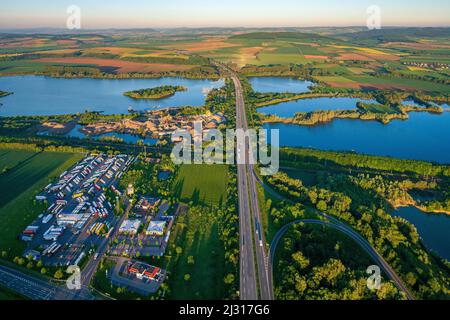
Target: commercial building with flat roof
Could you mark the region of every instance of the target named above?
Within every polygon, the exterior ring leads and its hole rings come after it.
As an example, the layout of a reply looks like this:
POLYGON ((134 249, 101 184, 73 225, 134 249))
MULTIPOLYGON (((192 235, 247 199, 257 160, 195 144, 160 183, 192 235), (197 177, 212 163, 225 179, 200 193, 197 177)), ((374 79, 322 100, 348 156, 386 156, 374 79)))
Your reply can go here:
POLYGON ((166 224, 166 222, 164 221, 151 221, 146 231, 146 235, 151 236, 162 236, 164 235, 164 231, 166 224))
POLYGON ((119 233, 125 234, 129 234, 133 235, 137 234, 139 228, 141 224, 142 223, 138 220, 125 220, 122 224, 119 229, 119 233))

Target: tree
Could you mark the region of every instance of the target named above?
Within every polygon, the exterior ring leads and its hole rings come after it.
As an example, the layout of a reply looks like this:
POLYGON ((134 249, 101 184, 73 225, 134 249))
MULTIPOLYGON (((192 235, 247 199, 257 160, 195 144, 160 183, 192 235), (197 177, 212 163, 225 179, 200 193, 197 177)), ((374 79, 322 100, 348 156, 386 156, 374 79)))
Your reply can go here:
POLYGON ((190 280, 191 279, 191 275, 189 274, 185 274, 184 277, 184 279, 186 282, 190 280))
POLYGON ((323 212, 327 210, 327 205, 325 201, 321 200, 317 203, 317 208, 318 210, 323 212))
POLYGON ((229 284, 231 284, 235 281, 235 277, 234 275, 230 273, 231 274, 227 274, 229 275, 225 276, 224 280, 225 284, 231 285, 229 284))
POLYGON ((177 255, 183 254, 182 253, 183 251, 181 247, 176 247, 175 252, 176 250, 177 255))
POLYGON ((188 256, 187 261, 188 264, 193 265, 195 262, 194 257, 192 256, 188 256))
POLYGON ((64 275, 61 269, 59 269, 55 272, 54 277, 54 278, 60 280, 58 279, 62 279, 64 275))
POLYGON ((308 267, 310 263, 309 259, 308 259, 304 256, 302 252, 301 253, 300 251, 293 254, 292 253, 292 258, 296 263, 299 267, 300 269, 304 269, 308 267))
POLYGON ((304 277, 300 276, 296 276, 295 279, 295 287, 297 291, 302 296, 307 288, 307 282, 304 277))
POLYGON ((47 269, 43 267, 40 272, 43 276, 44 275, 47 273, 47 269))

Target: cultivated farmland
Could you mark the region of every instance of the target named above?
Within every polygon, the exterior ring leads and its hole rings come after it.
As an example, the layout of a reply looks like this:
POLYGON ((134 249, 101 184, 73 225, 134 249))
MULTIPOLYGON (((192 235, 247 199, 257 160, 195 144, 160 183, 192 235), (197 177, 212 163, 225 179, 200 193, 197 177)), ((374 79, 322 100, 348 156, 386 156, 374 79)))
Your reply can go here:
POLYGON ((20 150, 12 150, 0 149, 2 163, 16 164, 8 170, 0 175, 0 194, 2 195, 0 199, 0 248, 3 250, 8 249, 12 249, 13 253, 19 253, 23 248, 23 243, 19 242, 16 238, 23 228, 45 209, 45 205, 39 205, 34 202, 33 197, 45 187, 53 178, 57 176, 66 169, 81 159, 82 155, 78 154, 58 152, 46 152, 36 153, 20 150))
POLYGON ((192 201, 195 203, 202 203, 215 205, 222 204, 226 201, 227 170, 227 166, 223 165, 184 165, 181 168, 174 186, 174 191, 185 201, 192 201))

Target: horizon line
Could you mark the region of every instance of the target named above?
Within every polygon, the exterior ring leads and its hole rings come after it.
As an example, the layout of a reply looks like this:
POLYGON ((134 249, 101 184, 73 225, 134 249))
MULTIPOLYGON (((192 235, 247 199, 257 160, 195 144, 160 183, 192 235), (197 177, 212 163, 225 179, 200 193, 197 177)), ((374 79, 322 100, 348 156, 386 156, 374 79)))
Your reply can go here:
MULTIPOLYGON (((288 29, 306 29, 313 28, 317 29, 322 28, 366 28, 369 30, 366 25, 313 25, 311 26, 193 26, 155 27, 95 27, 75 29, 71 30, 64 27, 52 27, 48 26, 30 27, 0 27, 0 30, 37 30, 41 29, 58 30, 62 30, 72 32, 82 31, 115 30, 145 30, 149 29, 162 30, 191 29, 288 29)), ((427 25, 387 25, 378 30, 397 28, 450 28, 450 24, 448 25, 435 25, 431 26, 427 25)))

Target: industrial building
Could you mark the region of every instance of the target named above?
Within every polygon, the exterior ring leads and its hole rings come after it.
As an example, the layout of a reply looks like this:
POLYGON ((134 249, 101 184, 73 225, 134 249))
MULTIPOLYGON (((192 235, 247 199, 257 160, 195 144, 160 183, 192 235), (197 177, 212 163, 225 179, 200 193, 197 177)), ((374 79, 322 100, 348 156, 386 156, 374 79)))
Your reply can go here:
POLYGON ((146 235, 149 236, 163 236, 166 224, 166 222, 164 221, 151 221, 146 231, 146 235))
POLYGON ((136 235, 138 232, 139 228, 141 224, 141 221, 137 220, 124 220, 122 224, 119 229, 119 233, 129 235, 136 235))

